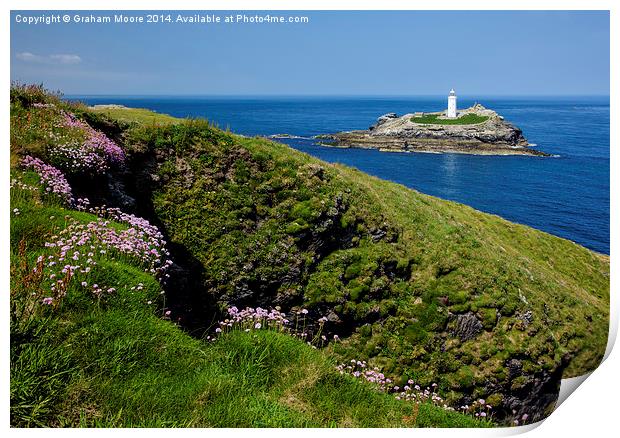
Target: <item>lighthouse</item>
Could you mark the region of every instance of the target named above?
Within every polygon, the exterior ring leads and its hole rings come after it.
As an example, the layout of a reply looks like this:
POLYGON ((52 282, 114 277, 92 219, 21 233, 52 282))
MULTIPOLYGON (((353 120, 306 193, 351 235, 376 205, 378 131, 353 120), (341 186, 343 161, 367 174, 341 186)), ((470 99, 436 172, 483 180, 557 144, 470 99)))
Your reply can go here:
POLYGON ((448 99, 447 118, 456 118, 457 116, 457 97, 454 89, 451 89, 449 93, 448 99))

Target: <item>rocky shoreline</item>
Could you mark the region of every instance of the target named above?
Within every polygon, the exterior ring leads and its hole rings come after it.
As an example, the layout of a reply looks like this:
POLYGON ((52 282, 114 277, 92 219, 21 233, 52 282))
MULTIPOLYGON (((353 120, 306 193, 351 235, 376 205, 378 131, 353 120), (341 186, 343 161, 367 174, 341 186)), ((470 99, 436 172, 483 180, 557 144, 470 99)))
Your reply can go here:
POLYGON ((367 130, 357 130, 317 136, 323 146, 378 149, 385 152, 458 153, 482 155, 514 155, 551 156, 546 153, 532 148, 520 129, 505 121, 503 117, 477 103, 470 108, 460 111, 458 119, 446 120, 442 113, 412 113, 399 116, 394 113, 388 113, 378 118, 376 123, 367 130), (466 116, 475 117, 482 122, 476 123, 459 123, 459 119, 466 116), (423 121, 425 116, 433 116, 437 123, 425 123, 415 122, 416 118, 423 121))

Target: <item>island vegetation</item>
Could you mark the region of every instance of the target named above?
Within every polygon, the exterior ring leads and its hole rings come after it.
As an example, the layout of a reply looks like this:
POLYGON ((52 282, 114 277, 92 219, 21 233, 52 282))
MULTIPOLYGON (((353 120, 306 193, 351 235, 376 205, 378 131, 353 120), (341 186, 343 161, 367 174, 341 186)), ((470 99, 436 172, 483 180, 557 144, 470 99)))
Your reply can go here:
POLYGON ((11 423, 16 426, 379 426, 464 427, 525 423, 542 419, 552 411, 561 378, 583 374, 596 368, 606 348, 609 313, 609 258, 574 243, 458 204, 429 196, 341 165, 332 165, 263 138, 246 138, 222 131, 204 120, 182 120, 159 114, 116 108, 113 114, 66 102, 37 86, 13 86, 11 94, 11 423))
POLYGON ((473 125, 486 122, 489 118, 489 116, 485 116, 472 113, 468 113, 456 118, 449 118, 443 117, 439 114, 426 114, 419 116, 415 116, 410 119, 413 123, 420 124, 456 125, 473 125))

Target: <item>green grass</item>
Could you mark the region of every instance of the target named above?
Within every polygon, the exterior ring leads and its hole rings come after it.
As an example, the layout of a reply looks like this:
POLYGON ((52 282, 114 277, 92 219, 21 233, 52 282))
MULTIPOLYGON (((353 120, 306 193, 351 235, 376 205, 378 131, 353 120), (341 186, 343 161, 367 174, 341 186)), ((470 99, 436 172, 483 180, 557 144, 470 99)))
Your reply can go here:
MULTIPOLYGON (((40 305, 29 319, 15 318, 11 325, 11 422, 12 426, 164 427, 378 427, 409 426, 478 427, 491 425, 461 414, 451 413, 431 405, 416 406, 398 400, 350 377, 338 374, 329 356, 288 335, 266 330, 250 332, 232 331, 213 343, 191 338, 172 322, 161 319, 157 310, 145 304, 147 299, 157 300, 159 285, 154 279, 127 261, 104 259, 95 277, 99 282, 126 284, 144 283, 145 291, 140 295, 124 291, 99 301, 72 286, 61 306, 53 310, 40 305)), ((19 208, 20 214, 11 217, 12 304, 27 303, 30 294, 22 288, 29 269, 19 269, 23 260, 30 261, 45 251, 44 244, 68 216, 84 223, 95 218, 91 215, 65 209, 34 194, 12 189, 12 208, 19 208), (20 254, 18 242, 23 242, 27 251, 20 254)))
POLYGON ((440 119, 438 114, 427 114, 422 116, 416 117, 412 117, 410 120, 415 123, 420 124, 428 124, 451 125, 467 125, 480 124, 485 122, 490 118, 487 116, 482 116, 475 114, 466 114, 457 118, 452 119, 444 118, 440 119))
POLYGON ((178 123, 183 120, 169 115, 157 113, 146 109, 136 108, 114 108, 96 107, 94 108, 89 108, 89 111, 113 119, 126 123, 137 123, 147 125, 164 125, 178 123))

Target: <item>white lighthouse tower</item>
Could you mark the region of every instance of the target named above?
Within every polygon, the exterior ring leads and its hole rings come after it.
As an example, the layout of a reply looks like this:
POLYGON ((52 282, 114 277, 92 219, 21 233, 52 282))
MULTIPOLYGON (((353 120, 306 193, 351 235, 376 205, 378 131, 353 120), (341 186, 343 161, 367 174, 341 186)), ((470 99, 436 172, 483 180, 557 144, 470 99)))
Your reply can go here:
POLYGON ((456 118, 457 116, 457 97, 454 89, 451 89, 449 93, 448 100, 447 117, 450 118, 456 118))

